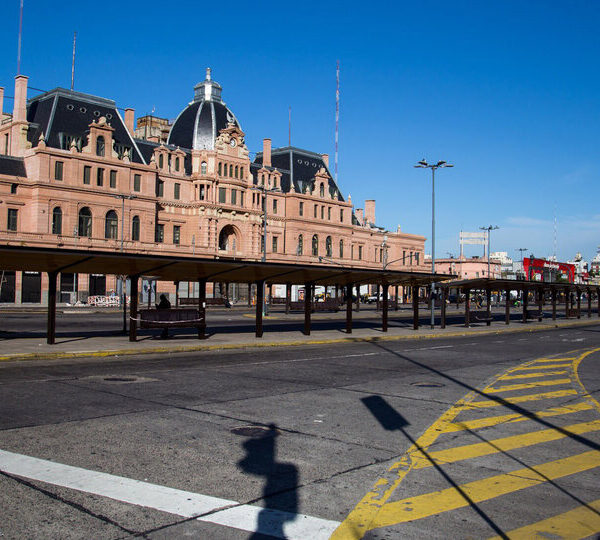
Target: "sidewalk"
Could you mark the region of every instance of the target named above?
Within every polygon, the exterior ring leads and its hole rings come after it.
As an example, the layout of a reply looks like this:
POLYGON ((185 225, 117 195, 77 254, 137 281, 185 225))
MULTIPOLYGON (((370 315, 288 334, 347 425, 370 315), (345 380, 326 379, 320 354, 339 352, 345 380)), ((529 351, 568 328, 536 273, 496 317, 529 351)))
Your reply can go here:
POLYGON ((379 328, 356 328, 351 335, 344 332, 344 321, 340 317, 338 329, 312 330, 310 337, 303 335, 299 325, 296 329, 269 331, 267 319, 263 338, 256 338, 253 332, 237 331, 215 333, 204 340, 198 340, 194 334, 175 334, 171 339, 161 340, 149 335, 139 336, 136 343, 129 342, 128 337, 121 334, 111 335, 100 335, 62 336, 58 332, 55 345, 47 345, 44 337, 21 337, 0 339, 1 348, 0 361, 79 358, 201 351, 246 348, 254 348, 378 341, 409 340, 419 340, 441 338, 531 332, 600 324, 600 320, 596 315, 591 318, 584 316, 580 319, 561 319, 554 321, 547 319, 541 322, 513 322, 506 326, 503 321, 494 321, 489 327, 483 324, 466 328, 461 325, 452 325, 443 330, 438 327, 432 330, 427 324, 416 331, 407 325, 395 326, 399 321, 390 320, 389 332, 385 333, 379 328))

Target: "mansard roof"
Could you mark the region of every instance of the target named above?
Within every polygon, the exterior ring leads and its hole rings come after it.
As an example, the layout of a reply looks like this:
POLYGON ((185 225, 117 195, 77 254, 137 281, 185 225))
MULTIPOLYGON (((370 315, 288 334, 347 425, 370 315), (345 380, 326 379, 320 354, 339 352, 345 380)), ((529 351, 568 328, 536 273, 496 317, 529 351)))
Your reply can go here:
MULTIPOLYGON (((329 191, 332 196, 336 195, 340 201, 345 201, 321 154, 316 153, 294 147, 284 147, 272 150, 271 162, 273 167, 282 173, 281 184, 281 188, 283 192, 289 192, 293 183, 296 192, 304 193, 308 185, 312 191, 313 180, 316 174, 322 167, 327 171, 329 178, 329 191)), ((255 161, 250 165, 253 175, 262 167, 263 159, 263 154, 261 152, 256 154, 255 161)))
POLYGON ((0 155, 0 174, 10 176, 23 177, 23 178, 27 177, 26 169, 25 167, 23 158, 8 156, 4 155, 0 155))
POLYGON ((63 147, 64 143, 64 137, 80 137, 84 142, 89 132, 89 125, 103 116, 114 130, 113 139, 115 143, 131 149, 131 162, 146 163, 118 111, 114 101, 87 94, 72 91, 60 88, 56 88, 28 100, 27 120, 32 124, 28 132, 28 139, 35 148, 42 133, 44 136, 46 145, 50 147, 68 149, 63 147))

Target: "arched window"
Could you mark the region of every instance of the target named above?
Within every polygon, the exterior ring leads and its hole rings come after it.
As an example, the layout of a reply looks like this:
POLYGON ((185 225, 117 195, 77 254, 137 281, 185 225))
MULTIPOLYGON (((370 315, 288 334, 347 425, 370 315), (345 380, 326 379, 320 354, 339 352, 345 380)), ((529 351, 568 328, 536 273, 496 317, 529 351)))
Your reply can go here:
POLYGON ((175 171, 177 171, 177 173, 180 169, 180 164, 179 157, 176 157, 175 160, 175 171))
POLYGON ((342 258, 344 257, 344 244, 342 239, 340 239, 339 244, 339 257, 342 258))
POLYGON ((332 255, 332 240, 331 236, 327 236, 326 239, 326 255, 327 257, 331 257, 332 255))
POLYGON ((238 166, 235 166, 235 176, 236 180, 238 178, 239 168, 238 166))
POLYGON ((303 236, 301 233, 298 238, 297 255, 302 255, 303 253, 303 236))
POLYGON ((221 176, 222 174, 222 164, 220 161, 218 164, 218 175, 221 176))
POLYGON ((132 219, 132 223, 131 236, 132 241, 139 241, 140 239, 140 221, 139 216, 135 215, 132 219))
POLYGON ((96 155, 99 156, 105 156, 105 140, 103 136, 98 136, 96 142, 96 155))
POLYGON ((161 168, 162 169, 164 165, 164 156, 163 154, 159 154, 159 161, 158 159, 159 168, 161 168))
POLYGON ((232 178, 233 178, 233 166, 231 163, 229 166, 229 177, 232 178))
POLYGON ((322 182, 320 185, 320 196, 323 197, 324 197, 324 185, 322 182))
POLYGON ((244 180, 244 168, 242 167, 240 167, 240 179, 244 180))
POLYGON ((118 218, 116 213, 113 209, 107 212, 105 219, 105 239, 117 239, 118 235, 118 218))
POLYGON ((62 234, 62 211, 60 207, 55 207, 52 212, 52 234, 56 234, 58 235, 62 234))
POLYGON ((207 173, 207 164, 204 160, 201 164, 201 173, 202 175, 206 175, 207 173))
POLYGON ((80 209, 78 217, 78 236, 83 237, 92 237, 92 215, 91 211, 88 207, 84 207, 80 209))
POLYGON ((319 255, 318 250, 319 252, 318 245, 318 237, 315 233, 312 238, 312 254, 313 256, 317 256, 319 255))

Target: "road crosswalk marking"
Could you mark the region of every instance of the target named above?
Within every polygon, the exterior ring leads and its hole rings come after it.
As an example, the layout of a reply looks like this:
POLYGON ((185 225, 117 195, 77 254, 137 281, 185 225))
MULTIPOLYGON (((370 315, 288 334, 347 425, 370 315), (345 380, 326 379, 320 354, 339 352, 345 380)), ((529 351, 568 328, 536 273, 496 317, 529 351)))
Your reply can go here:
MULTIPOLYGON (((600 452, 598 444, 590 442, 592 450, 539 464, 535 464, 536 448, 571 439, 581 442, 586 440, 582 435, 600 431, 600 405, 581 383, 577 370, 582 359, 600 350, 591 349, 578 356, 539 359, 527 362, 498 375, 484 390, 473 390, 446 412, 417 439, 406 453, 380 478, 340 525, 332 535, 333 540, 355 540, 361 538, 369 531, 380 528, 383 535, 390 530, 401 536, 402 524, 460 509, 481 502, 503 497, 571 475, 577 475, 600 467, 600 452), (477 466, 478 459, 498 453, 511 457, 511 451, 529 447, 527 462, 517 459, 524 467, 517 470, 503 470, 498 474, 447 487, 450 480, 449 473, 444 471, 452 462, 475 463, 471 470, 476 476, 490 469, 477 466), (444 482, 443 489, 398 498, 403 480, 410 474, 435 466, 444 482), (460 445, 461 433, 485 428, 498 429, 502 424, 504 437, 491 438, 488 431, 479 437, 481 442, 460 445), (543 419, 581 413, 575 422, 555 427, 543 419), (478 411, 505 406, 509 413, 484 417, 473 417, 478 411), (453 433, 454 439, 445 439, 452 444, 449 448, 432 449, 439 439, 453 433), (514 428, 512 435, 507 426, 518 422, 529 422, 529 432, 514 428), (543 392, 534 392, 539 388, 568 384, 572 387, 543 392), (502 381, 539 378, 543 380, 503 385, 502 381), (510 392, 535 391, 516 396, 510 392), (558 379, 542 379, 557 375, 567 375, 558 379), (528 404, 517 407, 510 411, 512 404, 528 404), (540 422, 546 429, 536 429, 540 422), (539 408, 548 401, 551 406, 539 408), (531 409, 519 412, 525 405, 531 409), (567 367, 558 372, 549 370, 567 367)), ((600 526, 590 516, 589 506, 544 520, 533 525, 514 530, 515 538, 535 538, 535 525, 544 531, 560 530, 562 519, 582 516, 581 531, 600 531, 600 526)), ((410 482, 411 490, 420 485, 418 479, 410 482)), ((563 449, 580 448, 567 442, 563 449)), ((429 483, 422 483, 426 491, 429 483)))

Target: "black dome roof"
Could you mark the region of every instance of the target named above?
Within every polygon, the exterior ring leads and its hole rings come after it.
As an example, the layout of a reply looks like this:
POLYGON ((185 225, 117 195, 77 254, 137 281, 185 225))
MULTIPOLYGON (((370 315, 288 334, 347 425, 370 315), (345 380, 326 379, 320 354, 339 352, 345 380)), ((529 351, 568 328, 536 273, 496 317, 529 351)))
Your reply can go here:
POLYGON ((221 99, 221 85, 211 80, 210 69, 208 67, 206 80, 196 85, 194 99, 179 115, 172 126, 167 143, 173 145, 188 149, 214 149, 214 142, 220 130, 226 127, 228 123, 232 123, 241 129, 240 125, 233 113, 221 99))

